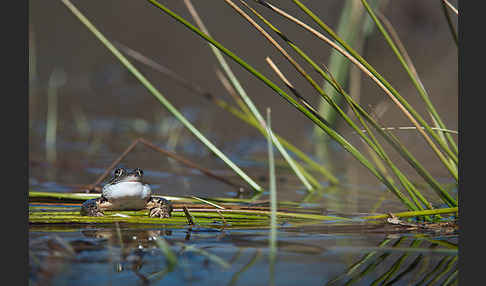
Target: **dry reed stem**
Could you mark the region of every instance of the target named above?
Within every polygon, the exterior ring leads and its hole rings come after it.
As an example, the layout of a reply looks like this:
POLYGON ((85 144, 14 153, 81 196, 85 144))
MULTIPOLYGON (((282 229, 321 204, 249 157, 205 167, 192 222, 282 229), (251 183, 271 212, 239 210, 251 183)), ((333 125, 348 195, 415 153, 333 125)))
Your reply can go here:
POLYGON ((444 3, 445 4, 458 16, 458 10, 451 4, 446 0, 442 0, 444 3))

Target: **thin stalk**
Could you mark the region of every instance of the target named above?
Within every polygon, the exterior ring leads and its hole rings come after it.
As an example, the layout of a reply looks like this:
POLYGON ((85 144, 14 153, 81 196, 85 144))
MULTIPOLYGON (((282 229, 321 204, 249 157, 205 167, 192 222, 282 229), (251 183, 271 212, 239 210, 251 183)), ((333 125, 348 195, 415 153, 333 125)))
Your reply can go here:
POLYGON ((442 8, 442 9, 448 24, 448 26, 451 32, 451 34, 456 45, 457 47, 459 44, 459 42, 457 33, 452 22, 451 16, 449 14, 446 5, 445 0, 443 0, 442 2, 441 0, 442 8))
MULTIPOLYGON (((398 130, 414 130, 418 129, 414 126, 399 126, 397 127, 383 127, 382 130, 391 130, 389 131, 398 130)), ((438 127, 431 127, 432 129, 440 132, 453 134, 455 135, 459 135, 459 133, 457 130, 445 129, 438 127)), ((364 129, 363 132, 366 132, 364 129)), ((421 128, 423 128, 422 126, 421 128)))
POLYGON ((246 115, 249 119, 253 120, 255 119, 253 115, 248 107, 243 101, 229 81, 223 74, 219 69, 216 69, 216 74, 223 86, 227 91, 238 106, 246 115))
POLYGON ((209 201, 199 198, 195 196, 191 196, 191 198, 201 201, 207 204, 215 207, 219 209, 225 209, 225 208, 209 201))
POLYGON ((268 145, 269 167, 269 177, 270 185, 269 189, 270 195, 270 205, 271 209, 270 228, 269 248, 270 252, 269 256, 270 264, 270 285, 275 285, 275 266, 277 250, 277 208, 276 187, 276 183, 275 168, 273 152, 272 140, 269 138, 273 138, 271 127, 271 112, 269 108, 267 108, 267 125, 266 129, 268 133, 267 141, 268 145))
POLYGON ((180 113, 154 86, 120 53, 96 28, 69 0, 61 0, 66 6, 110 51, 142 84, 153 96, 161 102, 163 106, 177 118, 188 130, 222 160, 257 192, 262 192, 263 189, 247 175, 225 155, 205 137, 180 113))
POLYGON ((442 3, 446 4, 457 16, 459 16, 458 13, 458 11, 451 3, 446 0, 442 0, 442 3))
MULTIPOLYGON (((393 28, 391 24, 387 25, 388 29, 391 33, 395 35, 394 37, 401 49, 397 47, 391 37, 383 26, 381 22, 377 17, 369 5, 366 0, 361 0, 363 5, 379 30, 382 34, 394 53, 409 76, 413 84, 426 104, 427 109, 431 116, 433 120, 437 123, 440 128, 446 129, 444 124, 431 101, 426 90, 421 82, 417 72, 416 71, 411 60, 408 56, 404 47, 399 40, 399 37, 394 32, 393 28), (407 61, 404 55, 407 55, 407 61)), ((453 148, 453 151, 457 154, 458 150, 456 145, 450 134, 447 134, 447 139, 449 143, 453 148)))
MULTIPOLYGON (((28 50, 29 56, 29 65, 28 69, 29 77, 29 83, 33 83, 37 78, 37 67, 36 46, 36 41, 34 29, 32 24, 30 22, 29 27, 29 35, 28 39, 29 51, 28 50)), ((28 92, 32 92, 30 88, 28 92)))
MULTIPOLYGON (((398 191, 393 184, 392 184, 384 177, 382 173, 373 166, 357 149, 344 139, 341 135, 318 119, 318 118, 281 89, 255 69, 233 53, 224 47, 219 43, 201 31, 181 17, 163 5, 154 0, 147 0, 152 4, 206 40, 210 42, 220 50, 256 77, 262 81, 279 95, 285 99, 313 122, 320 127, 323 131, 327 133, 347 151, 354 156, 357 160, 371 171, 374 176, 375 176, 389 188, 398 191)), ((404 203, 412 209, 414 208, 407 199, 404 203)))
MULTIPOLYGON (((241 97, 251 111, 253 115, 264 129, 266 123, 256 107, 253 102, 246 93, 235 76, 234 75, 225 60, 221 52, 217 48, 210 44, 210 46, 218 61, 223 69, 227 74, 230 80, 235 87, 235 88, 239 93, 241 97)), ((288 163, 291 168, 309 192, 315 191, 313 187, 302 173, 299 168, 299 164, 292 159, 288 153, 275 136, 272 136, 272 140, 276 147, 284 158, 288 163)), ((191 14, 196 21, 201 30, 206 34, 210 36, 209 32, 204 25, 202 21, 199 17, 191 3, 190 0, 185 0, 186 5, 191 12, 191 14)))
POLYGON ((305 29, 337 50, 351 61, 361 70, 373 80, 390 98, 397 106, 409 119, 417 128, 431 147, 434 152, 456 180, 457 182, 458 178, 457 171, 453 168, 428 135, 429 134, 435 139, 446 153, 457 162, 457 157, 444 143, 416 111, 409 105, 407 101, 402 98, 398 92, 359 55, 350 47, 345 44, 342 40, 310 11, 303 4, 296 0, 292 0, 296 3, 298 3, 299 7, 304 10, 307 14, 312 15, 314 20, 319 22, 320 25, 327 28, 328 33, 332 35, 341 44, 349 51, 349 53, 323 35, 289 14, 263 1, 257 1, 260 3, 301 26, 305 29), (419 124, 425 127, 425 131, 420 129, 419 124))
MULTIPOLYGON (((56 141, 57 119, 57 88, 49 86, 48 91, 47 115, 45 141, 47 161, 51 163, 56 162, 56 141)), ((52 74, 51 77, 52 80, 52 74)))

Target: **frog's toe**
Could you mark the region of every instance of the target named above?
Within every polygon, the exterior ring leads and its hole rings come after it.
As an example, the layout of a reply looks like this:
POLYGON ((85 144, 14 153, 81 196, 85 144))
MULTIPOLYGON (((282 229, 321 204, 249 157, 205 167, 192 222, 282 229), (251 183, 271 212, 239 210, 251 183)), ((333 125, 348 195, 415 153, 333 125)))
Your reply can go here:
POLYGON ((104 216, 104 214, 102 210, 100 209, 99 204, 99 200, 97 199, 91 199, 84 202, 81 207, 80 214, 84 216, 104 216))
POLYGON ((170 201, 166 200, 162 198, 158 198, 152 197, 147 204, 147 206, 149 209, 149 216, 152 217, 169 218, 171 217, 172 207, 170 201))
POLYGON ((171 217, 169 216, 171 215, 162 208, 158 207, 154 207, 149 210, 149 216, 152 217, 167 218, 171 217))

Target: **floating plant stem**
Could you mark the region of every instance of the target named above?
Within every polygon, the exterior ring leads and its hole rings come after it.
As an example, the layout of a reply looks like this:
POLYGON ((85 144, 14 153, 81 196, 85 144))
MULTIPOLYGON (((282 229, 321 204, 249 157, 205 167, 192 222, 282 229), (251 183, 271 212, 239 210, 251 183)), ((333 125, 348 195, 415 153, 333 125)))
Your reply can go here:
POLYGON ((261 192, 262 188, 246 174, 203 135, 165 98, 129 61, 126 57, 121 54, 110 41, 106 39, 88 19, 68 0, 61 0, 71 12, 100 40, 110 51, 142 84, 169 112, 173 115, 197 138, 216 155, 222 160, 256 191, 261 192))
MULTIPOLYGON (((415 211, 401 212, 397 213, 393 213, 394 216, 402 218, 408 217, 425 216, 429 215, 448 214, 453 214, 458 212, 458 207, 455 207, 451 208, 444 208, 428 210, 415 211)), ((386 219, 390 215, 388 214, 383 214, 381 215, 369 216, 361 217, 361 219, 368 220, 382 219, 386 219)))
POLYGON ((225 208, 209 201, 199 198, 195 196, 191 196, 191 198, 198 200, 210 205, 220 209, 225 209, 225 208))

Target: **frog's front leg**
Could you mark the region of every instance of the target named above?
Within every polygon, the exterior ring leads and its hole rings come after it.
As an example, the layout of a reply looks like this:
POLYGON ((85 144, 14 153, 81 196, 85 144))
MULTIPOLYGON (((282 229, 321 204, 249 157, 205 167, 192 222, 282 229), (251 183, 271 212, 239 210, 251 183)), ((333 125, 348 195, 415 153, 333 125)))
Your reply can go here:
POLYGON ((149 215, 150 217, 171 218, 172 206, 170 201, 163 198, 159 198, 151 196, 146 205, 146 208, 149 209, 149 215))
POLYGON ((104 209, 108 208, 109 203, 107 199, 102 196, 94 199, 90 199, 84 202, 81 207, 80 214, 84 216, 104 216, 103 208, 104 209))

